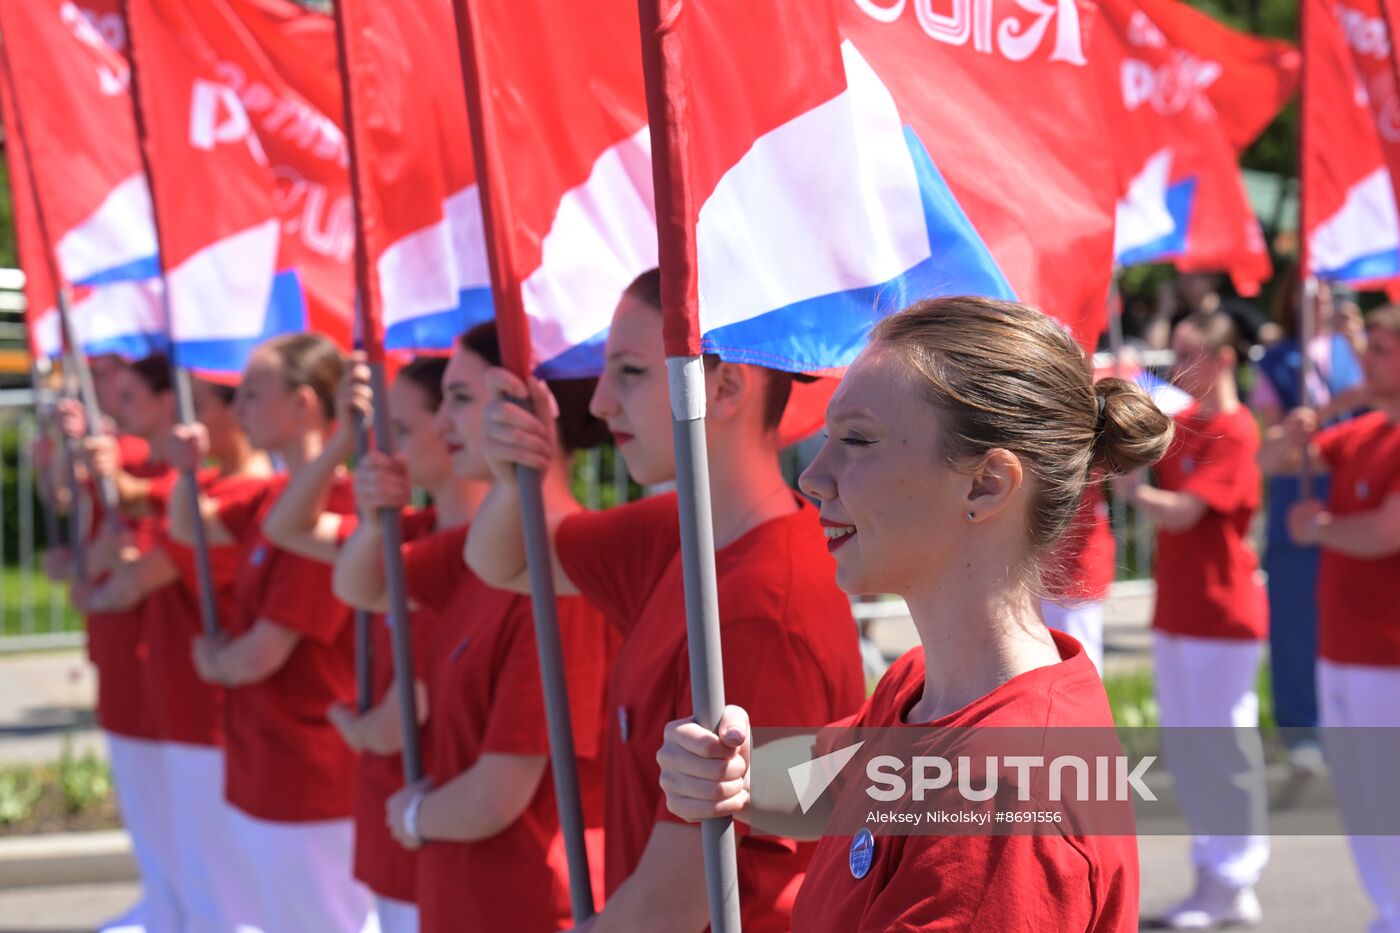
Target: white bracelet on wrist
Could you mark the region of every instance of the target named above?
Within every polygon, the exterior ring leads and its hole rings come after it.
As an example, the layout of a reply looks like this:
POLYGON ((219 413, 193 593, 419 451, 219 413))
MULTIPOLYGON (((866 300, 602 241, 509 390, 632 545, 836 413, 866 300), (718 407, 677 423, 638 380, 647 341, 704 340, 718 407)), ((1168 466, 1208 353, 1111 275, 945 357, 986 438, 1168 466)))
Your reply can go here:
POLYGON ((429 791, 425 788, 420 790, 411 797, 403 813, 403 833, 416 845, 420 845, 425 841, 422 835, 419 823, 421 805, 429 791))

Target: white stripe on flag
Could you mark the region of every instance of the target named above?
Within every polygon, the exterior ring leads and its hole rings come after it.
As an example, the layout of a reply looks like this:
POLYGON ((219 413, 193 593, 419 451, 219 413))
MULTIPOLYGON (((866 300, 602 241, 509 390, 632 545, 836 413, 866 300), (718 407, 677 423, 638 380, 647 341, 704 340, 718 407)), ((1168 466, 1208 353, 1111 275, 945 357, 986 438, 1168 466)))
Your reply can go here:
POLYGON ((1114 257, 1124 255, 1134 249, 1156 242, 1169 235, 1175 230, 1176 224, 1166 204, 1173 155, 1170 148, 1165 148, 1150 156, 1140 173, 1131 180, 1127 194, 1116 205, 1114 257))
POLYGON ((125 337, 145 335, 165 335, 166 324, 159 279, 146 279, 137 281, 112 283, 94 288, 73 309, 73 323, 83 344, 97 344, 125 337))
POLYGON ((607 329, 620 294, 636 276, 658 264, 649 129, 644 127, 633 136, 607 149, 594 163, 587 181, 566 193, 549 232, 542 242, 542 264, 522 283, 523 300, 531 322, 533 342, 541 362, 551 359, 607 329))
POLYGON ((811 298, 886 283, 930 257, 931 249, 918 178, 898 109, 889 92, 857 50, 847 41, 842 47, 848 90, 765 134, 724 176, 700 210, 698 225, 702 330, 706 332, 811 298))
POLYGON ((233 340, 255 338, 263 332, 275 277, 280 235, 280 221, 273 219, 212 244, 169 272, 172 337, 178 341, 233 340))
POLYGON ((144 175, 136 174, 119 184, 90 216, 60 239, 56 250, 59 262, 65 276, 70 282, 80 282, 102 272, 155 256, 158 250, 153 225, 149 192, 144 175))
POLYGON ((1318 272, 1341 270, 1358 259, 1396 249, 1400 244, 1400 227, 1391 180, 1387 170, 1383 165, 1350 188, 1342 208, 1315 228, 1309 244, 1312 269, 1318 272))
POLYGON ((490 288, 490 278, 484 239, 479 193, 475 184, 447 198, 443 204, 444 218, 436 223, 404 236, 384 251, 378 263, 382 301, 383 325, 386 329, 396 324, 458 307, 461 291, 490 288))

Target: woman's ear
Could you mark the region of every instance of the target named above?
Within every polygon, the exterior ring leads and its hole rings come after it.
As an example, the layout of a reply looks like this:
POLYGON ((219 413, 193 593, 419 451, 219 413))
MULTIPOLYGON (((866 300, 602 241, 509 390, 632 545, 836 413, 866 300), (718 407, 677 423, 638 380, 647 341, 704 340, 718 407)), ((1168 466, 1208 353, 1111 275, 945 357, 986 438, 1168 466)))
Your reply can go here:
POLYGON ((756 389, 755 374, 750 367, 721 361, 716 367, 707 370, 706 377, 708 389, 707 418, 722 422, 732 418, 743 406, 750 393, 756 389))
POLYGON ((293 392, 293 404, 299 416, 306 418, 312 418, 322 413, 319 398, 312 387, 303 385, 295 388, 293 392))
POLYGON ((1024 482, 1024 471, 1021 461, 1010 451, 1000 448, 995 448, 987 453, 968 475, 968 491, 965 503, 965 513, 972 522, 980 521, 996 514, 1004 509, 1024 482))

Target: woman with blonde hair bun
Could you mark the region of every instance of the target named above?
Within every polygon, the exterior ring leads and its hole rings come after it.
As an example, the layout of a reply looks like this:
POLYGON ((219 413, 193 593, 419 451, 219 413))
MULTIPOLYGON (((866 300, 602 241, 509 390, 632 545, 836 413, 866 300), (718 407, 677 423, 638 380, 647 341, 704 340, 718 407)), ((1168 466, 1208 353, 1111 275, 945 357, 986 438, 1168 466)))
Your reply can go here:
MULTIPOLYGON (((1060 326, 1036 309, 1004 301, 963 297, 922 301, 880 322, 830 402, 825 446, 801 477, 802 489, 819 502, 839 587, 851 594, 897 593, 905 599, 922 642, 891 667, 849 726, 1112 728, 1113 719, 1102 683, 1079 642, 1046 628, 1040 613, 1040 563, 1073 520, 1090 475, 1116 475, 1154 463, 1172 438, 1172 422, 1134 384, 1114 378, 1094 384, 1083 352, 1060 326)), ((1123 834, 1056 832, 898 835, 877 829, 821 838, 794 907, 794 930, 1137 930, 1139 881, 1135 837, 1123 834)), ((751 732, 746 711, 730 705, 714 732, 686 719, 670 723, 659 757, 668 807, 687 821, 729 815, 747 821, 771 811, 768 787, 750 797, 751 732)))

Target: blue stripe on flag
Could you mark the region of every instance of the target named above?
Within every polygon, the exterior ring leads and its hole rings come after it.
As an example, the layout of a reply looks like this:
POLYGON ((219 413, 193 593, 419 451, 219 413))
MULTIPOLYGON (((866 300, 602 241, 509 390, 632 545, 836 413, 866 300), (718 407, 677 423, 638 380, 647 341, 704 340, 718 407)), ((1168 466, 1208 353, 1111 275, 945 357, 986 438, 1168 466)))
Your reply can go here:
POLYGON ((1117 258, 1118 265, 1127 266, 1161 261, 1182 255, 1187 249, 1187 237, 1194 207, 1197 180, 1194 176, 1182 180, 1168 187, 1166 194, 1166 206, 1176 228, 1164 237, 1128 250, 1117 258))
POLYGON ((596 377, 603 371, 605 358, 604 346, 608 331, 605 329, 536 367, 536 375, 543 379, 578 379, 596 377))
POLYGON ((956 295, 978 295, 1015 300, 1014 292, 913 129, 905 125, 905 139, 916 170, 932 255, 892 280, 876 285, 819 296, 706 332, 702 348, 730 361, 760 365, 790 371, 807 371, 848 366, 864 346, 870 329, 878 320, 920 299, 956 295))
POLYGON ((1352 282, 1366 282, 1400 275, 1400 250, 1393 248, 1351 259, 1345 266, 1334 269, 1316 271, 1318 278, 1331 281, 1352 282))
POLYGON ((93 274, 73 284, 79 286, 95 286, 122 282, 137 281, 159 277, 161 273, 158 256, 154 255, 130 261, 123 265, 109 268, 93 274))
POLYGON ((232 374, 241 374, 253 349, 263 341, 279 334, 301 332, 307 329, 307 316, 303 293, 299 278, 295 271, 283 271, 275 276, 262 333, 252 338, 179 341, 175 347, 175 362, 196 370, 232 374))
POLYGON ((385 336, 385 348, 392 350, 423 351, 450 349, 458 336, 476 325, 492 320, 495 314, 490 287, 464 290, 459 291, 459 303, 456 308, 430 313, 398 322, 387 328, 385 336))

